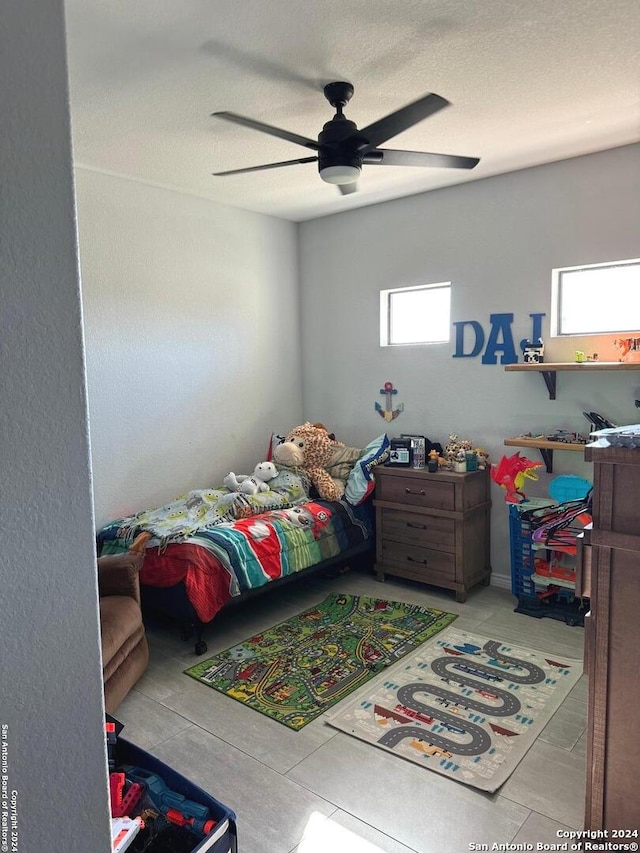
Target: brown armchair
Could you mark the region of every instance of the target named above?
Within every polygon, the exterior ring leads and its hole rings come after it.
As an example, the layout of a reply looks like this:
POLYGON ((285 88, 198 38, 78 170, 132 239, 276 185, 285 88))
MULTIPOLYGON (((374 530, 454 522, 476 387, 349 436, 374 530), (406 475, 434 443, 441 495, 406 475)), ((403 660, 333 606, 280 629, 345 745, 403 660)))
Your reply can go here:
POLYGON ((98 576, 105 708, 108 713, 113 714, 119 705, 143 673, 148 665, 149 653, 142 617, 138 573, 144 561, 144 548, 149 535, 144 534, 133 543, 129 553, 98 557, 98 576))

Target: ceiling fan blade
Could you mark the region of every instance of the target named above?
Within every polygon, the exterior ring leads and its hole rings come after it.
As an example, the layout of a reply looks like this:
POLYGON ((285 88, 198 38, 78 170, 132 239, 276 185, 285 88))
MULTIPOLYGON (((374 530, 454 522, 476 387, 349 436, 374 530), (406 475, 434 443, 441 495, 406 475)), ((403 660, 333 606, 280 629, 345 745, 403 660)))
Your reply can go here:
POLYGON ((344 195, 352 194, 358 191, 357 185, 356 181, 352 183, 338 185, 338 188, 341 194, 344 195))
POLYGON ((447 100, 435 94, 431 93, 415 101, 358 131, 357 136, 366 139, 366 149, 376 148, 380 144, 397 135, 424 119, 449 105, 447 100))
POLYGON ((317 157, 308 157, 294 160, 277 162, 275 163, 256 166, 225 171, 216 173, 211 173, 215 176, 224 176, 243 173, 259 171, 277 168, 285 166, 313 162, 317 162, 317 157))
POLYGON ((374 149, 363 154, 363 163, 396 166, 411 166, 469 169, 474 168, 479 162, 479 158, 474 158, 436 153, 384 149, 374 149))
POLYGON ((314 150, 318 150, 319 146, 317 142, 311 139, 255 120, 231 112, 221 111, 219 112, 214 112, 212 116, 237 124, 251 128, 294 143, 314 150))

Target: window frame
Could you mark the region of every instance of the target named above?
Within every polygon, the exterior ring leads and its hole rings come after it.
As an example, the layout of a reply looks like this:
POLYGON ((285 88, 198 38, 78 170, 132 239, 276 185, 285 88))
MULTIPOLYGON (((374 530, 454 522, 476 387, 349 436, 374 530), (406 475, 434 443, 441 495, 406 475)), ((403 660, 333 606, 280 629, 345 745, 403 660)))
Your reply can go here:
POLYGON ((405 342, 392 342, 391 337, 392 315, 392 296, 408 292, 436 290, 447 290, 449 294, 449 320, 451 316, 451 303, 452 285, 451 281, 383 289, 380 293, 380 347, 387 347, 426 346, 450 342, 450 321, 449 325, 449 332, 446 338, 435 340, 421 340, 405 342))
POLYGON ((640 258, 589 264, 583 264, 567 267, 559 267, 552 270, 551 330, 551 336, 560 338, 622 335, 640 331, 637 327, 622 328, 604 331, 579 331, 563 332, 561 320, 562 316, 562 278, 565 273, 578 272, 599 269, 603 270, 612 269, 618 269, 622 267, 637 267, 640 274, 640 258))

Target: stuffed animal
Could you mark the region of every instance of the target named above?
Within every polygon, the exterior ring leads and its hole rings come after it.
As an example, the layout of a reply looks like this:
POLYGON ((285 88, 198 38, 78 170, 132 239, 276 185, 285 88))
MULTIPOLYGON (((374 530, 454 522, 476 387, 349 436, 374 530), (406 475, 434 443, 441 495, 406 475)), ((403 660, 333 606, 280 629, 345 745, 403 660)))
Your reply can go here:
POLYGON ((484 470, 489 464, 489 453, 485 450, 481 448, 475 448, 475 452, 477 456, 479 470, 484 470))
POLYGON ((278 472, 275 466, 272 462, 260 462, 255 468, 252 475, 237 475, 233 472, 229 472, 224 479, 224 485, 231 491, 251 495, 269 490, 268 482, 276 477, 278 472))
POLYGON ((335 447, 340 446, 340 442, 336 442, 323 426, 306 422, 290 431, 283 442, 274 449, 274 459, 277 464, 293 468, 299 468, 305 473, 317 490, 320 497, 327 500, 337 500, 341 498, 344 490, 337 484, 333 480, 326 468, 332 458, 335 447))

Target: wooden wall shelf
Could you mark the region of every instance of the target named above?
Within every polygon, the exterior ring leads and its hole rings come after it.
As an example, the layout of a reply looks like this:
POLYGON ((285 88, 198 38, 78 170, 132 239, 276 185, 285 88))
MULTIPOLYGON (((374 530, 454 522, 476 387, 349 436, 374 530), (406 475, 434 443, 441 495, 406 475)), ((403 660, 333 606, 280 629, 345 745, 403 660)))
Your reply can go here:
POLYGON ((583 452, 586 446, 584 443, 569 443, 557 441, 553 441, 541 438, 513 437, 504 439, 504 445, 509 446, 532 448, 539 450, 545 464, 547 473, 553 473, 553 454, 555 450, 566 451, 583 452))
POLYGON ((549 393, 549 399, 556 400, 556 373, 562 371, 579 371, 588 373, 596 371, 611 370, 640 370, 640 362, 544 362, 540 364, 532 363, 521 363, 509 364, 504 366, 505 371, 532 372, 537 372, 542 375, 549 393))

